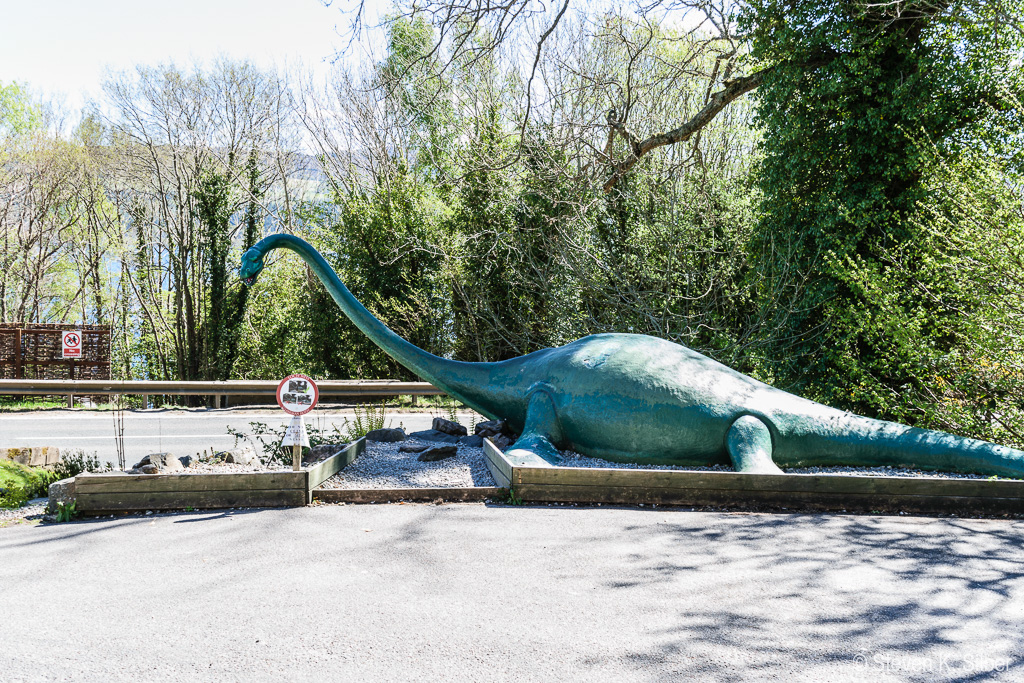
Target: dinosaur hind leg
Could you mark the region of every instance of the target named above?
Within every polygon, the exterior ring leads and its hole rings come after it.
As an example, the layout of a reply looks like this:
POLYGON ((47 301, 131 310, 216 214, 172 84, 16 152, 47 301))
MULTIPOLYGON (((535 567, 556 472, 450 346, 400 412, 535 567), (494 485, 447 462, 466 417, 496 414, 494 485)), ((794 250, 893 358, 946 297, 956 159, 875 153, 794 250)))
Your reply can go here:
POLYGON ((547 391, 539 390, 534 392, 530 398, 523 432, 512 448, 504 454, 514 464, 533 467, 544 467, 558 464, 561 460, 561 456, 554 444, 561 440, 561 430, 552 398, 547 391))
POLYGON ((772 460, 772 443, 770 431, 761 419, 751 415, 746 415, 737 419, 730 428, 727 437, 727 449, 736 472, 764 474, 783 474, 782 470, 772 460))

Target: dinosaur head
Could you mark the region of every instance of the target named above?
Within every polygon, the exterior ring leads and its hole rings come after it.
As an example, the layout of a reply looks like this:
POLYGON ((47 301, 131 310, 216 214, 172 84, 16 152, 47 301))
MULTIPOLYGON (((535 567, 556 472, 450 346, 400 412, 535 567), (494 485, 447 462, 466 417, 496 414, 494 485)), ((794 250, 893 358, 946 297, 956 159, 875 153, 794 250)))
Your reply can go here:
POLYGON ((239 271, 239 276, 246 285, 252 285, 258 275, 262 270, 264 266, 263 257, 263 253, 254 247, 246 251, 241 258, 241 265, 239 271))

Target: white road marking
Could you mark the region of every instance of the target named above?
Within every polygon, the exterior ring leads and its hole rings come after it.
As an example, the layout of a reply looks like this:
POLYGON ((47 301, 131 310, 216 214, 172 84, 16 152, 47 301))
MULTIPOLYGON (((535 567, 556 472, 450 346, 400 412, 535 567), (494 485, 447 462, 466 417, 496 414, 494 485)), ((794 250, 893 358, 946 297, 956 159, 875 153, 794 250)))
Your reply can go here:
MULTIPOLYGON (((196 434, 174 435, 146 435, 142 436, 132 435, 124 435, 123 439, 154 439, 185 438, 196 438, 231 437, 231 435, 222 433, 220 434, 196 434)), ((116 437, 112 436, 54 436, 40 437, 36 436, 28 437, 14 437, 18 440, 29 440, 33 441, 48 440, 74 440, 97 439, 115 439, 116 437)))

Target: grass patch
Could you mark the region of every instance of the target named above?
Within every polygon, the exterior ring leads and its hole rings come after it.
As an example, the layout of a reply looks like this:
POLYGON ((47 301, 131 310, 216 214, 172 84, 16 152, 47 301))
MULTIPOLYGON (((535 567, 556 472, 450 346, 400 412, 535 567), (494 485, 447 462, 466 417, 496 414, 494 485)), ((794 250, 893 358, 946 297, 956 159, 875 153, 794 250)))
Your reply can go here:
POLYGON ((18 507, 31 499, 47 495, 49 484, 57 480, 57 474, 47 469, 26 466, 10 460, 0 460, 0 507, 9 508, 18 507))
POLYGON ((32 410, 43 410, 66 407, 66 399, 48 399, 45 397, 8 397, 4 398, 0 398, 0 412, 10 412, 32 410))

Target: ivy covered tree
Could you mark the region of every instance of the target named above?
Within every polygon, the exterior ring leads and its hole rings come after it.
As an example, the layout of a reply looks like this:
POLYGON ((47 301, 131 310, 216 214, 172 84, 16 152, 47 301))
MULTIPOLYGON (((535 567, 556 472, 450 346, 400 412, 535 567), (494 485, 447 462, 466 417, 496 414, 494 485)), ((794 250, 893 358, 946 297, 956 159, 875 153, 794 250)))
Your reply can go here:
POLYGON ((753 252, 764 316, 760 365, 767 378, 809 397, 863 413, 912 421, 943 359, 956 352, 967 312, 975 305, 970 284, 956 278, 937 277, 918 225, 909 219, 927 192, 928 170, 914 137, 924 135, 945 151, 1005 143, 1005 116, 1013 116, 1012 95, 1022 92, 1021 35, 993 18, 984 4, 965 3, 954 9, 942 3, 898 3, 906 11, 894 14, 895 5, 867 5, 842 1, 793 3, 759 0, 748 5, 743 22, 752 34, 751 59, 768 66, 758 92, 758 120, 764 133, 758 179, 763 196, 753 252), (803 55, 815 63, 811 69, 792 55, 803 55))

